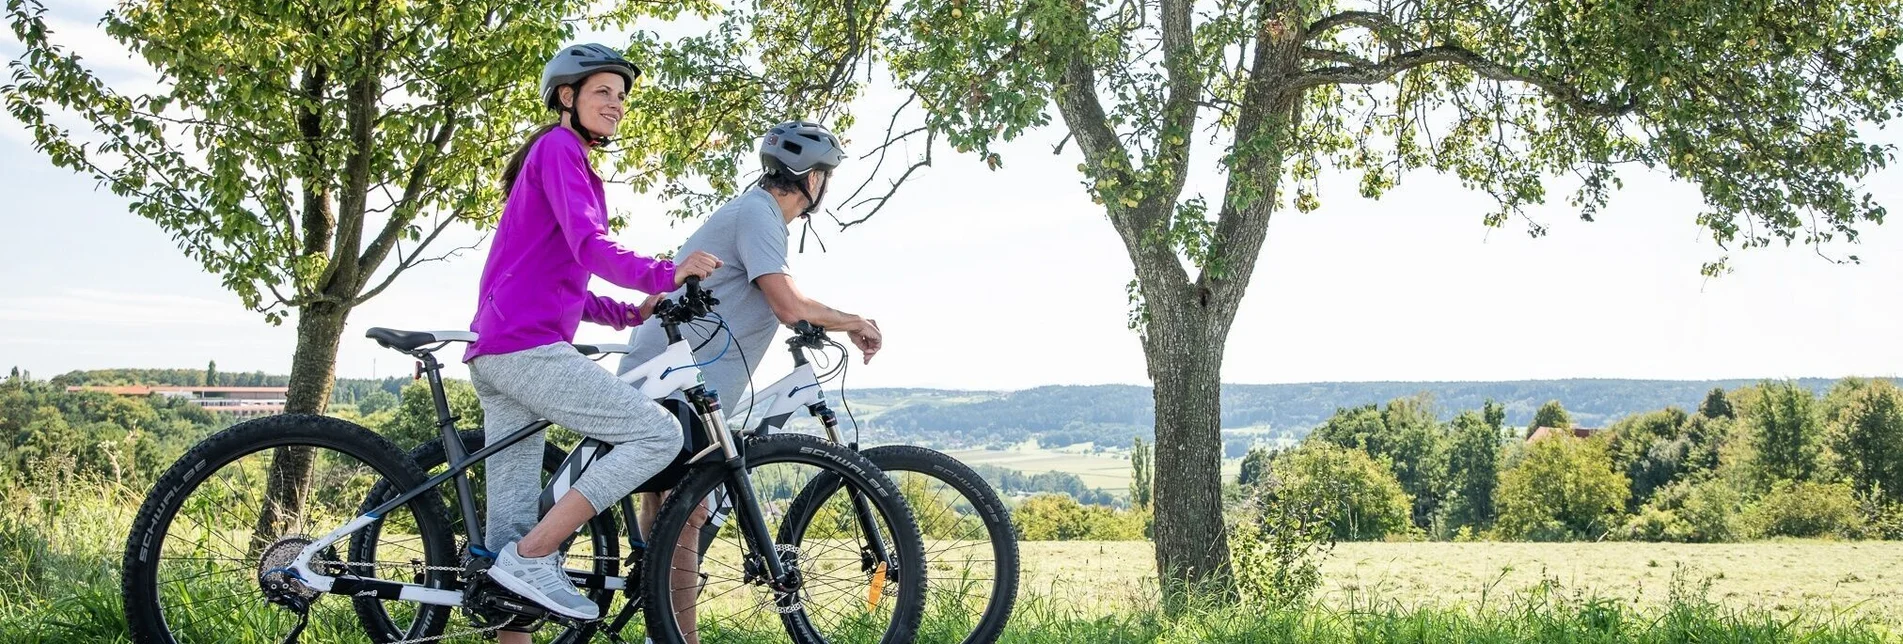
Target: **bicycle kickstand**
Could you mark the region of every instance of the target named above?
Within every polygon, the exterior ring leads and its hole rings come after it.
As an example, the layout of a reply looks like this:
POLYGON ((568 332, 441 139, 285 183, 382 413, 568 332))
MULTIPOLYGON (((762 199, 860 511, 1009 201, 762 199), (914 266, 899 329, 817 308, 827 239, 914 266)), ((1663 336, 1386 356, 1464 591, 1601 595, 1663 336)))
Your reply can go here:
POLYGON ((300 636, 307 626, 308 620, 309 604, 300 598, 292 597, 287 605, 298 617, 298 622, 282 641, 282 644, 298 644, 300 636))

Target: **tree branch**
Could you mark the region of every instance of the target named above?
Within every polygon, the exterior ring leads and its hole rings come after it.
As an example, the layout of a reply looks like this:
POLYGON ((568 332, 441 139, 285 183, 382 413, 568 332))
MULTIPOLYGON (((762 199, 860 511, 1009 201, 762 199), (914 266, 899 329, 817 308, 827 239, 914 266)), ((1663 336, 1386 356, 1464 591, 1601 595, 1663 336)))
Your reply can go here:
MULTIPOLYGON (((303 254, 308 255, 324 252, 329 245, 335 222, 330 200, 324 140, 325 136, 321 115, 316 111, 328 89, 329 71, 327 65, 317 64, 305 70, 302 85, 304 103, 299 106, 296 120, 303 139, 301 144, 304 168, 299 177, 303 190, 303 254)), ((296 236, 296 227, 292 226, 291 235, 296 236)))
MULTIPOLYGON (((866 52, 860 28, 857 10, 858 0, 845 0, 845 26, 848 39, 843 53, 834 59, 834 64, 825 84, 826 89, 836 93, 850 75, 857 62, 866 52)), ((881 5, 878 11, 874 11, 875 17, 885 15, 885 6, 881 5)), ((880 22, 876 18, 868 21, 876 30, 880 22)))
MULTIPOLYGON (((869 220, 886 205, 897 190, 916 170, 932 165, 932 152, 935 141, 936 132, 927 132, 926 152, 920 160, 910 165, 907 169, 897 180, 891 181, 887 192, 883 195, 866 199, 848 207, 855 207, 869 203, 878 203, 872 210, 861 217, 850 222, 841 222, 835 215, 833 218, 842 231, 869 220)), ((849 202, 852 198, 857 196, 859 191, 855 191, 854 195, 845 200, 849 202)), ((861 189, 865 188, 863 183, 861 189)))
POLYGON ((1302 92, 1285 88, 1291 78, 1300 78, 1301 37, 1278 28, 1278 19, 1270 14, 1257 29, 1254 56, 1235 125, 1235 144, 1211 249, 1195 285, 1202 304, 1213 312, 1210 319, 1223 327, 1214 337, 1224 337, 1255 268, 1280 188, 1283 162, 1298 130, 1302 92))
MULTIPOLYGON (((617 169, 609 176, 602 179, 604 184, 629 184, 638 179, 663 170, 665 164, 663 160, 657 159, 654 164, 648 167, 635 169, 631 172, 624 173, 617 169)), ((696 144, 682 156, 689 159, 699 158, 716 140, 716 136, 723 133, 718 126, 711 126, 696 144)), ((746 109, 746 104, 738 101, 728 101, 727 106, 705 121, 709 123, 725 123, 729 118, 746 109)), ((604 153, 611 156, 624 152, 624 148, 610 146, 604 153)))
POLYGON ((1441 45, 1395 55, 1375 64, 1332 67, 1307 71, 1289 81, 1284 90, 1297 91, 1328 84, 1374 84, 1384 82, 1401 72, 1435 63, 1453 63, 1462 65, 1489 80, 1519 82, 1535 86, 1572 108, 1588 114, 1612 117, 1625 116, 1638 108, 1637 98, 1629 98, 1621 102, 1605 102, 1586 97, 1577 89, 1559 80, 1538 74, 1517 72, 1509 67, 1488 59, 1458 45, 1441 45))
POLYGON ((1324 17, 1309 25, 1304 31, 1304 40, 1312 40, 1340 27, 1357 26, 1367 29, 1385 44, 1397 51, 1403 48, 1395 32, 1400 28, 1387 14, 1377 12, 1359 11, 1347 11, 1324 17))
POLYGON ((354 307, 372 299, 393 283, 400 274, 417 265, 431 261, 441 261, 457 255, 462 251, 474 249, 486 236, 469 245, 452 249, 439 256, 431 258, 421 258, 422 250, 426 248, 443 232, 466 214, 466 209, 458 208, 439 221, 429 235, 422 240, 408 259, 399 258, 398 265, 392 268, 391 272, 375 287, 357 296, 350 301, 350 306, 354 307))
MULTIPOLYGON (((338 298, 322 293, 313 293, 290 298, 283 296, 274 283, 264 282, 278 302, 286 307, 295 309, 311 304, 323 302, 333 303, 343 301, 338 298)), ((270 305, 254 308, 256 312, 265 312, 271 309, 270 305)))
MULTIPOLYGON (((896 128, 896 121, 911 104, 919 99, 918 92, 913 92, 899 107, 894 110, 889 119, 885 137, 882 144, 860 156, 861 161, 876 153, 880 156, 879 162, 874 165, 875 170, 882 165, 887 151, 890 146, 921 131, 928 130, 928 127, 922 126, 895 137, 891 134, 896 128)), ((858 195, 856 191, 852 197, 848 197, 847 202, 858 195)), ((868 177, 868 182, 872 179, 868 177)))
MULTIPOLYGON (((1081 51, 1071 55, 1055 88, 1055 98, 1066 124, 1093 171, 1086 175, 1095 182, 1111 180, 1122 187, 1134 185, 1131 156, 1111 127, 1097 91, 1095 73, 1091 63, 1081 51)), ((1166 229, 1168 212, 1164 209, 1151 207, 1129 208, 1105 199, 1105 208, 1126 249, 1140 280, 1149 283, 1154 292, 1174 294, 1187 286, 1188 278, 1174 252, 1159 233, 1166 229)))
POLYGON ((185 118, 173 117, 146 110, 130 109, 129 114, 135 116, 169 124, 201 128, 223 135, 236 135, 266 146, 279 146, 301 142, 302 137, 283 139, 269 139, 259 134, 255 128, 231 123, 220 123, 198 118, 185 118))
POLYGON ((900 134, 895 137, 891 137, 888 130, 888 138, 885 142, 861 155, 858 159, 863 160, 871 156, 876 153, 880 155, 882 161, 885 155, 885 151, 892 146, 917 134, 924 133, 929 133, 930 129, 928 126, 921 126, 900 134))
POLYGON ((1155 164, 1162 173, 1160 178, 1163 185, 1146 196, 1157 207, 1170 207, 1181 192, 1187 178, 1188 153, 1203 87, 1203 72, 1196 55, 1191 19, 1192 0, 1163 0, 1161 8, 1162 42, 1165 69, 1168 73, 1168 95, 1164 108, 1162 129, 1157 135, 1155 164))
MULTIPOLYGON (((371 178, 371 167, 376 150, 375 131, 380 83, 379 66, 375 58, 382 54, 382 29, 373 30, 370 44, 361 50, 359 64, 352 71, 359 76, 349 82, 346 92, 345 122, 348 129, 346 144, 348 151, 343 170, 342 201, 337 223, 338 233, 334 239, 331 260, 317 286, 326 293, 342 293, 341 298, 352 297, 360 284, 358 255, 361 249, 371 178)), ((368 13, 374 15, 376 2, 372 2, 368 13)))
POLYGON ((268 248, 295 247, 295 219, 291 213, 293 206, 285 187, 288 183, 281 166, 267 166, 258 169, 264 176, 258 181, 248 182, 243 189, 263 212, 261 218, 269 230, 271 243, 268 248), (286 226, 291 227, 292 232, 287 235, 286 226))
MULTIPOLYGON (((895 137, 892 133, 896 128, 896 121, 906 108, 920 97, 915 91, 906 101, 893 111, 888 123, 884 143, 860 157, 861 161, 876 153, 880 159, 873 164, 873 170, 867 174, 866 179, 849 195, 841 203, 852 203, 878 175, 879 171, 883 167, 888 152, 892 145, 921 131, 925 131, 927 135, 926 165, 929 165, 931 148, 935 140, 935 134, 927 127, 920 127, 895 137)), ((879 199, 880 205, 870 213, 851 223, 856 224, 864 221, 883 207, 885 199, 889 198, 897 187, 894 184, 885 196, 879 199)), ((908 175, 919 166, 915 164, 904 173, 908 175)))
POLYGON ((1324 60, 1337 63, 1346 66, 1358 66, 1365 67, 1374 65, 1375 63, 1359 56, 1345 52, 1308 47, 1304 47, 1303 54, 1305 59, 1316 60, 1324 60))
MULTIPOLYGON (((359 279, 355 287, 360 290, 369 280, 372 273, 384 261, 394 244, 404 232, 420 207, 429 175, 434 169, 436 162, 446 150, 456 131, 457 114, 453 108, 444 107, 443 119, 431 141, 431 145, 412 167, 401 199, 396 202, 397 206, 382 230, 357 262, 359 279)), ((428 245, 426 241, 417 251, 428 245)))

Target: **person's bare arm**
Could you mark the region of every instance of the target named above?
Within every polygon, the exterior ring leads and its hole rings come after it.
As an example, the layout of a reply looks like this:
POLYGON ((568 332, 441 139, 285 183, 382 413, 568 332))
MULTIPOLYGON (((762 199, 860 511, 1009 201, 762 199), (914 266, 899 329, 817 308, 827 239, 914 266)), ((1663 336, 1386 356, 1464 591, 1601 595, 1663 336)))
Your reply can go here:
POLYGON ((761 276, 754 281, 761 289, 775 315, 782 324, 791 325, 803 320, 833 331, 843 331, 859 349, 867 363, 882 347, 882 335, 875 321, 861 316, 843 312, 807 297, 799 291, 791 276, 783 273, 776 273, 761 276))

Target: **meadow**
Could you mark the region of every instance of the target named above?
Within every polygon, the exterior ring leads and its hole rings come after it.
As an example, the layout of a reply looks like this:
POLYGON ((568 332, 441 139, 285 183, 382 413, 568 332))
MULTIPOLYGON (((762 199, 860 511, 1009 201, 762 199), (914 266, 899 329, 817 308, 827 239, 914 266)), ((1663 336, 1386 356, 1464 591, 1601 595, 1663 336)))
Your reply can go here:
MULTIPOLYGON (((1157 606, 1149 543, 1140 542, 1025 542, 1019 609, 1003 642, 1017 644, 1094 642, 1897 642, 1903 595, 1899 592, 1903 542, 1776 541, 1717 545, 1626 543, 1339 543, 1322 563, 1323 584, 1312 601, 1298 606, 1207 606, 1165 617, 1157 606)), ((57 497, 14 490, 0 491, 9 512, 0 513, 0 643, 129 642, 118 604, 117 562, 137 494, 111 487, 67 490, 57 497)), ((307 641, 360 642, 345 609, 314 625, 307 641)), ((920 642, 946 642, 964 616, 940 612, 930 616, 920 642)), ((253 642, 242 629, 232 629, 216 642, 253 642)))

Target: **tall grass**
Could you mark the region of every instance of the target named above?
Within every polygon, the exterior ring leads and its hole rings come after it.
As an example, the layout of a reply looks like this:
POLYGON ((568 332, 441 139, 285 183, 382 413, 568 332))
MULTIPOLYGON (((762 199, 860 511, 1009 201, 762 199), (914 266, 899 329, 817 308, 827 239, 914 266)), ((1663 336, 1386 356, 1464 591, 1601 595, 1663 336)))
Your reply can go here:
POLYGON ((1847 611, 1820 611, 1783 620, 1767 612, 1729 607, 1709 599, 1707 584, 1680 579, 1669 603, 1644 610, 1625 601, 1566 592, 1550 580, 1530 589, 1521 590, 1490 606, 1409 606, 1367 597, 1342 605, 1307 604, 1282 608, 1253 608, 1241 606, 1197 606, 1169 619, 1149 606, 1109 616, 1089 616, 1054 597, 1030 597, 1021 602, 1020 615, 1001 641, 1009 644, 1136 643, 1181 644, 1266 644, 1283 642, 1309 644, 1398 642, 1429 643, 1679 644, 1684 643, 1874 643, 1903 641, 1903 634, 1884 621, 1847 611))
POLYGON ((138 492, 111 484, 85 483, 50 489, 34 489, 0 484, 0 642, 108 642, 124 640, 123 614, 118 594, 118 569, 130 523, 140 501, 138 492))
MULTIPOLYGON (((1329 603, 1311 603, 1281 608, 1207 605, 1191 606, 1172 618, 1160 613, 1144 591, 1134 590, 1122 609, 1106 616, 1069 600, 1061 589, 1024 592, 1004 644, 1197 644, 1301 642, 1305 644, 1400 642, 1481 644, 1519 642, 1558 643, 1874 643, 1903 641, 1892 623, 1847 611, 1822 610, 1783 619, 1763 611, 1729 606, 1710 599, 1709 583, 1679 576, 1669 601, 1652 607, 1567 589, 1552 579, 1478 603, 1449 606, 1411 606, 1364 595, 1329 603)), ((9 644, 127 643, 116 576, 126 531, 143 492, 90 483, 55 493, 0 486, 0 641, 9 644)), ((948 604, 929 611, 918 642, 954 643, 976 617, 948 604)), ((306 642, 361 642, 346 602, 324 598, 343 610, 322 611, 305 638, 306 642)), ((233 615, 232 624, 273 619, 275 608, 259 605, 255 614, 233 615)), ((241 628, 230 628, 219 642, 251 643, 241 628)))

